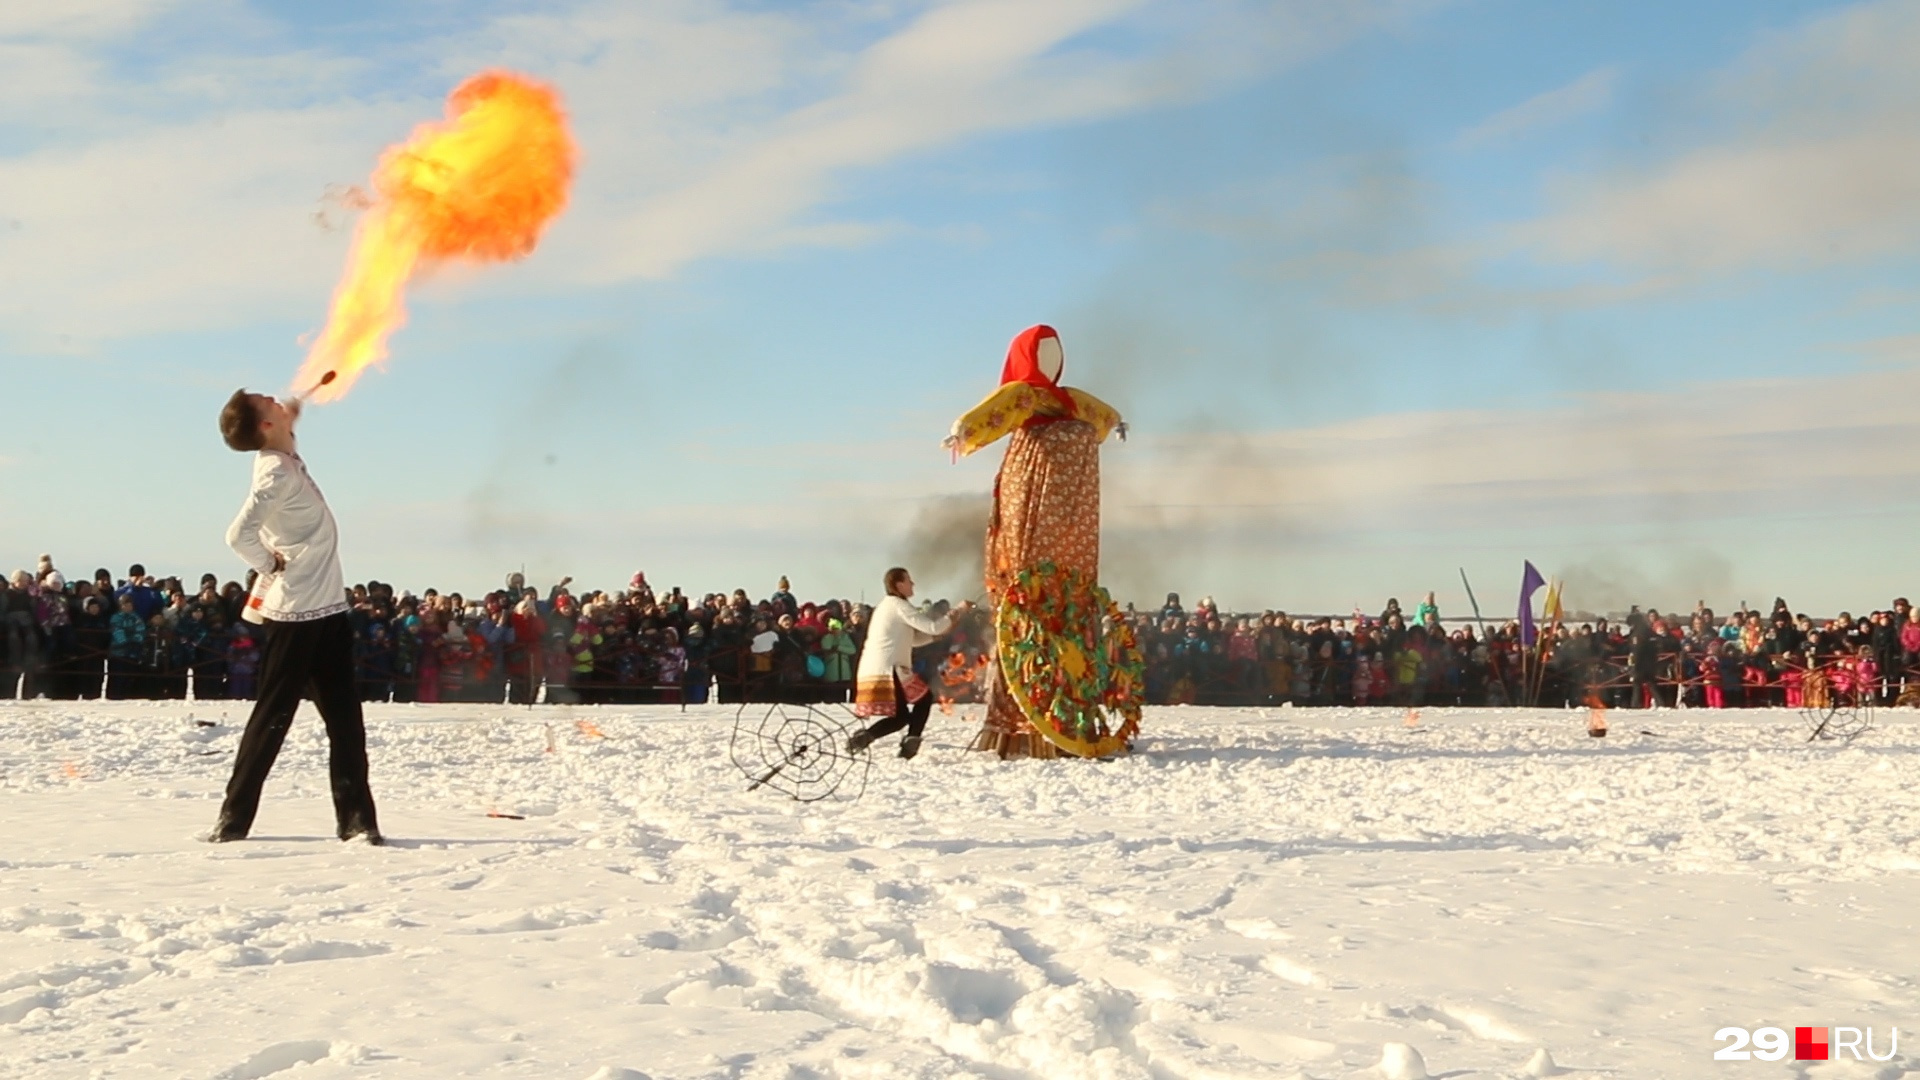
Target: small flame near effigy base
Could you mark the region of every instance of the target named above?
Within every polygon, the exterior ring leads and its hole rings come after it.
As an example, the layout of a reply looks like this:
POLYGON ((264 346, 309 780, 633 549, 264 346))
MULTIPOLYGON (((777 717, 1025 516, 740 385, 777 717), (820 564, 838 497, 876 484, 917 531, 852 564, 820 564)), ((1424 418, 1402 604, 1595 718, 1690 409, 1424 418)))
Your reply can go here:
POLYGON ((1606 720, 1607 707, 1595 696, 1589 696, 1588 700, 1589 710, 1588 733, 1590 737, 1601 738, 1606 736, 1608 730, 1606 720))

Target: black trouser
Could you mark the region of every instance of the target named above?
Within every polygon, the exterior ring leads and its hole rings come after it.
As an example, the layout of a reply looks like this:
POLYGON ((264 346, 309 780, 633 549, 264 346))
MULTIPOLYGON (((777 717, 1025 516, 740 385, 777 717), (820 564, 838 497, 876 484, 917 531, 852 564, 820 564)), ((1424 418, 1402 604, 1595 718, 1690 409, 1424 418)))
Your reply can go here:
POLYGON ((303 696, 314 702, 327 729, 330 747, 329 767, 338 834, 343 837, 378 831, 369 782, 363 715, 354 677, 351 624, 343 613, 308 622, 266 622, 255 704, 240 743, 217 827, 226 836, 244 836, 251 829, 265 782, 303 696))
POLYGON ((538 682, 532 675, 525 673, 510 673, 507 678, 507 703, 518 705, 529 705, 535 702, 538 689, 538 682))
POLYGON ((133 697, 143 681, 143 669, 138 660, 111 656, 108 660, 108 672, 105 684, 105 697, 109 699, 121 700, 133 697))
POLYGON ((895 692, 895 712, 893 716, 875 722, 865 729, 870 743, 905 728, 908 738, 919 738, 929 719, 934 700, 930 689, 918 702, 909 705, 899 679, 896 675, 893 680, 895 692))

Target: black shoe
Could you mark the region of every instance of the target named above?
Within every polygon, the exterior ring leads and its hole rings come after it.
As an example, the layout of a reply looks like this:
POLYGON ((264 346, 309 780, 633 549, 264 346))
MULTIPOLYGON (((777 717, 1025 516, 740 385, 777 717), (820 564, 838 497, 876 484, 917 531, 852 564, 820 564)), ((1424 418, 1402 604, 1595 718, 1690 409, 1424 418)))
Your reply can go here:
POLYGON ((384 838, 376 825, 355 820, 340 825, 337 830, 337 836, 343 842, 365 837, 368 843, 375 846, 384 845, 384 838))
POLYGON ((909 735, 902 739, 897 755, 902 759, 911 760, 918 754, 922 741, 922 736, 909 735))
POLYGON ((199 838, 204 842, 209 843, 226 843, 246 839, 246 833, 220 827, 216 828, 199 838))
POLYGON ((874 737, 869 730, 863 729, 848 738, 846 745, 847 753, 854 754, 865 752, 874 740, 874 737))

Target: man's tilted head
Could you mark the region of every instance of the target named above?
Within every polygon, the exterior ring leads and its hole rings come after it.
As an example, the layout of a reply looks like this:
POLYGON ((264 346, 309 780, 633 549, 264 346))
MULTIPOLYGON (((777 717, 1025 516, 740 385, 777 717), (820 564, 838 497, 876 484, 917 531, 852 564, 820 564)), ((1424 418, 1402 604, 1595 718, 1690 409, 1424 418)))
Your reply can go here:
POLYGON ((221 411, 219 419, 220 432, 226 444, 233 450, 242 452, 257 451, 264 445, 264 438, 260 430, 260 411, 257 404, 257 396, 242 389, 235 391, 221 411))

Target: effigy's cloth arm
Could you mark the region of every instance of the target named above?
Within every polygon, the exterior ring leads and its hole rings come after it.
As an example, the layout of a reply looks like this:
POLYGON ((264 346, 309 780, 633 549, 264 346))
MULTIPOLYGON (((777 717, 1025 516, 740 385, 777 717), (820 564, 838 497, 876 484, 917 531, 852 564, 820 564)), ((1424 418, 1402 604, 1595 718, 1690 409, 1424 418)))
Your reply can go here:
POLYGON ((1059 399, 1045 390, 1027 383, 1015 382, 1003 385, 973 408, 956 420, 944 445, 958 457, 968 456, 1031 423, 1070 418, 1085 421, 1095 429, 1096 441, 1103 441, 1118 429, 1124 432, 1124 425, 1117 411, 1093 395, 1074 388, 1062 388, 1075 405, 1071 415, 1059 399))

